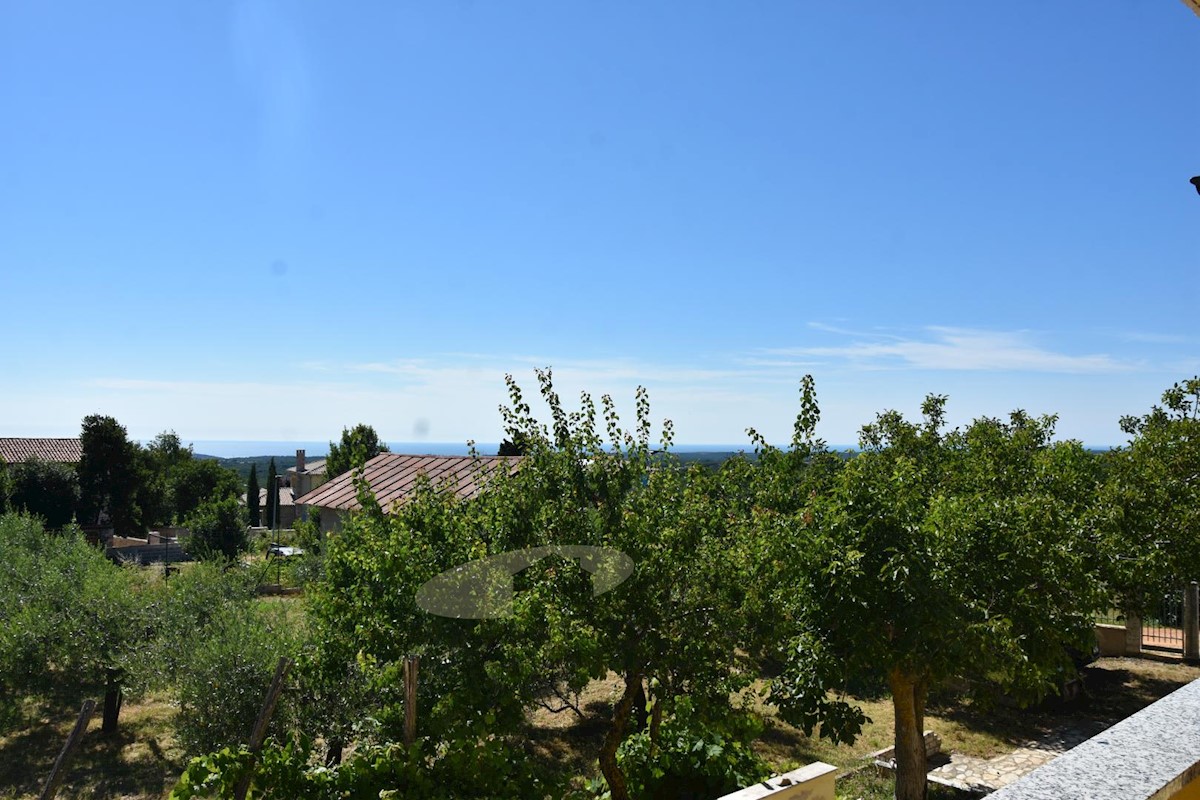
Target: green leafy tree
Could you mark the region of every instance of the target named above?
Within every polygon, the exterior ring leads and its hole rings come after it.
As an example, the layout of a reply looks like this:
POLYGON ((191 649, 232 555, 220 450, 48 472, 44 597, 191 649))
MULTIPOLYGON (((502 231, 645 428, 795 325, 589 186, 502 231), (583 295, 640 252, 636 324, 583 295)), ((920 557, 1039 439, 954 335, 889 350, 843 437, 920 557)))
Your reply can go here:
POLYGON ((522 441, 520 436, 516 434, 516 441, 508 439, 507 438, 502 441, 498 449, 497 455, 505 457, 515 457, 524 455, 527 449, 526 443, 522 441))
POLYGON ((252 464, 248 478, 246 500, 248 523, 256 527, 260 522, 260 488, 257 475, 257 469, 256 464, 252 464))
POLYGON ((165 525, 181 519, 186 514, 180 514, 176 503, 175 488, 178 473, 186 468, 194 458, 192 448, 183 446, 179 437, 174 431, 164 431, 156 436, 154 440, 140 451, 143 478, 136 498, 145 522, 152 525, 165 525))
MULTIPOLYGON (((186 666, 177 677, 179 708, 178 736, 186 751, 192 756, 247 743, 280 656, 295 657, 300 647, 300 631, 294 621, 288 619, 284 607, 244 602, 226 605, 221 614, 212 617, 202 630, 194 631, 188 645, 186 666)), ((287 720, 277 713, 270 730, 277 738, 283 738, 287 720)))
POLYGON ((269 463, 267 481, 267 491, 265 515, 265 519, 266 527, 274 529, 276 525, 276 521, 279 493, 279 488, 278 475, 274 458, 272 457, 269 463))
POLYGON ((74 469, 67 466, 34 459, 30 459, 15 466, 11 471, 11 494, 9 502, 14 511, 22 511, 41 517, 49 529, 58 529, 71 522, 80 498, 78 477, 74 469))
POLYGON ((264 800, 331 800, 343 798, 402 798, 406 800, 520 800, 565 797, 562 782, 545 775, 525 748, 516 748, 496 739, 458 740, 436 748, 421 740, 408 749, 399 744, 361 745, 341 768, 331 769, 313 764, 310 741, 302 739, 281 745, 269 743, 255 758, 246 747, 226 749, 193 759, 170 794, 170 800, 233 796, 239 780, 251 767, 250 796, 264 800))
POLYGON ((360 467, 372 458, 383 452, 388 452, 388 447, 380 440, 376 431, 370 425, 359 424, 351 428, 344 428, 339 443, 330 442, 329 451, 326 461, 326 474, 331 478, 360 467))
POLYGON ((153 603, 141 590, 136 573, 117 568, 84 540, 78 529, 69 527, 58 535, 48 535, 39 520, 11 514, 0 517, 0 705, 22 696, 75 696, 71 702, 102 692, 106 695, 104 729, 115 729, 120 706, 120 686, 140 675, 153 603))
POLYGON ((212 558, 217 557, 232 559, 247 548, 247 535, 244 520, 244 513, 235 497, 227 497, 219 500, 210 500, 199 506, 187 520, 186 525, 192 534, 187 547, 189 552, 201 558, 212 558))
POLYGON ((240 492, 240 480, 235 471, 224 468, 214 459, 196 458, 190 446, 184 447, 174 431, 164 431, 139 453, 142 477, 137 496, 144 521, 150 524, 168 524, 181 522, 189 516, 204 502, 238 496, 240 492))
POLYGON ((0 457, 0 513, 4 513, 10 509, 10 497, 12 490, 12 481, 10 469, 6 461, 0 457))
MULTIPOLYGON (((630 796, 617 756, 622 740, 636 727, 635 708, 653 702, 652 731, 679 699, 689 696, 700 714, 715 717, 728 712, 730 692, 744 680, 737 666, 741 624, 737 570, 730 570, 724 556, 735 536, 723 505, 709 501, 708 472, 665 467, 652 455, 648 399, 639 390, 635 431, 623 431, 610 397, 602 397, 602 411, 584 394, 579 412, 566 412, 554 390, 548 370, 538 377, 553 420, 545 426, 536 419, 510 377, 510 405, 503 410, 511 441, 518 435, 529 445, 515 473, 497 472, 477 497, 465 502, 449 487, 426 483, 392 515, 384 514, 361 484, 362 512, 351 517, 328 545, 324 582, 313 589, 313 622, 327 685, 338 686, 353 664, 366 670, 364 702, 377 704, 384 731, 393 730, 401 703, 396 694, 405 655, 417 655, 438 666, 422 679, 421 729, 446 742, 521 730, 526 712, 537 703, 561 711, 587 682, 615 670, 624 685, 602 749, 601 766, 615 800, 630 796), (416 599, 420 587, 439 574, 473 560, 529 548, 555 545, 599 546, 625 554, 636 565, 632 575, 613 590, 594 596, 592 577, 575 562, 555 556, 542 559, 516 574, 511 614, 472 621, 435 616, 421 610, 416 599)), ((662 444, 671 444, 669 423, 662 444)))
POLYGON ((505 525, 530 544, 582 544, 620 551, 636 564, 633 574, 617 588, 598 597, 589 597, 588 580, 577 572, 556 567, 529 570, 530 589, 518 595, 513 618, 526 620, 532 639, 548 636, 554 656, 561 659, 568 691, 582 687, 584 680, 615 672, 624 684, 601 749, 600 766, 614 800, 629 798, 630 790, 617 755, 622 742, 638 725, 635 709, 653 703, 650 737, 656 737, 657 723, 681 698, 689 698, 700 717, 721 717, 729 713, 729 698, 747 676, 739 657, 745 624, 742 608, 743 573, 727 557, 738 536, 723 495, 713 486, 714 476, 700 467, 684 470, 666 454, 673 442, 673 426, 665 421, 657 449, 652 442, 648 395, 639 388, 633 430, 623 430, 611 397, 604 395, 598 410, 589 395, 582 394, 580 411, 568 412, 559 399, 549 370, 538 373, 541 399, 549 409, 550 421, 544 424, 533 415, 517 384, 509 377, 510 403, 503 410, 509 440, 525 442, 526 454, 518 471, 498 482, 484 502, 493 506, 505 525), (537 630, 535 620, 549 621, 545 630, 537 630))
POLYGON ((1143 417, 1122 417, 1121 428, 1131 437, 1127 446, 1107 454, 1107 475, 1097 507, 1096 528, 1107 567, 1106 576, 1114 604, 1130 613, 1145 614, 1168 592, 1176 591, 1187 582, 1200 577, 1200 378, 1195 377, 1172 386, 1162 396, 1162 406, 1155 406, 1143 417))
MULTIPOLYGON (((901 800, 925 797, 926 752, 922 732, 929 688, 952 678, 996 681, 1020 698, 1032 699, 1052 690, 1073 669, 1068 650, 1088 648, 1098 594, 1084 522, 1096 482, 1095 460, 1076 442, 1052 442, 1054 419, 1015 412, 1007 423, 984 417, 963 430, 943 431, 945 397, 930 396, 923 405, 923 421, 913 424, 895 412, 884 413, 862 431, 860 453, 834 474, 829 491, 816 492, 797 510, 761 511, 757 522, 767 562, 789 565, 787 573, 764 569, 782 640, 786 641, 784 671, 772 686, 772 698, 788 721, 841 742, 854 740, 866 718, 847 695, 849 686, 877 683, 890 687, 895 712, 896 796, 901 800)), ((804 439, 813 421, 799 421, 804 439)))
POLYGON ((126 429, 110 416, 90 415, 83 420, 81 435, 81 459, 78 470, 81 494, 80 519, 89 522, 97 522, 102 514, 107 515, 117 533, 126 535, 140 533, 143 529, 140 509, 137 504, 137 496, 143 477, 137 446, 127 438, 126 429))
POLYGON ((794 567, 781 559, 778 550, 781 543, 771 529, 779 520, 805 516, 813 498, 831 493, 846 459, 840 454, 830 451, 825 442, 815 434, 821 416, 812 376, 803 376, 800 392, 801 409, 795 421, 790 447, 785 450, 770 445, 760 433, 751 427, 747 432, 755 446, 756 461, 733 457, 722 464, 719 479, 713 483, 731 508, 730 515, 743 532, 730 552, 731 562, 743 565, 748 592, 746 600, 746 631, 750 641, 750 650, 759 662, 758 669, 769 675, 778 670, 779 607, 792 579, 794 567))
POLYGON ((215 459, 193 458, 179 463, 171 474, 171 493, 173 500, 175 518, 185 519, 205 503, 232 499, 236 501, 241 491, 241 480, 236 472, 221 466, 215 459))
POLYGON ((365 717, 379 720, 384 738, 399 738, 403 716, 402 675, 404 658, 415 654, 438 667, 422 672, 419 713, 421 733, 436 741, 515 731, 523 719, 523 699, 531 703, 527 687, 507 675, 503 664, 536 658, 520 642, 506 636, 505 626, 484 621, 477 624, 430 615, 417 605, 417 592, 424 582, 481 554, 478 529, 471 523, 472 510, 454 495, 425 482, 395 515, 385 515, 364 485, 359 488, 364 510, 347 518, 337 536, 327 539, 324 578, 309 590, 314 650, 301 666, 308 698, 307 712, 332 750, 326 756, 333 762, 365 717), (391 586, 382 593, 371 587, 391 586))
POLYGON ((762 723, 753 717, 736 717, 731 723, 721 724, 695 714, 691 700, 685 697, 675 704, 673 715, 662 723, 660 734, 655 737, 645 731, 634 734, 623 743, 618 753, 618 761, 627 778, 631 796, 644 800, 676 800, 680 798, 717 798, 762 781, 771 774, 770 766, 751 749, 750 743, 762 733, 762 723))

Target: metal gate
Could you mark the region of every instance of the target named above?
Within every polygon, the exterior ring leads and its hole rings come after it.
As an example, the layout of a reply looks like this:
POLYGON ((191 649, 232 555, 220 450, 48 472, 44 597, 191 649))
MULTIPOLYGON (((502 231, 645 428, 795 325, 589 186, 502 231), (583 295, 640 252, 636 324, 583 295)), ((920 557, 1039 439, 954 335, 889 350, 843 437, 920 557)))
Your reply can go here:
POLYGON ((1173 592, 1162 598, 1156 609, 1152 609, 1150 614, 1143 622, 1143 647, 1149 649, 1183 653, 1183 590, 1173 592))

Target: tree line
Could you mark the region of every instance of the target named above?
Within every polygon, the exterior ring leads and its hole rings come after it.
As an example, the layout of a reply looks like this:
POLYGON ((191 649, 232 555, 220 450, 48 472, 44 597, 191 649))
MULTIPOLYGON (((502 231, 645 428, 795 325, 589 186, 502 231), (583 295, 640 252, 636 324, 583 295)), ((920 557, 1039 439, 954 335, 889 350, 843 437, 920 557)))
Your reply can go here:
POLYGON ((31 460, 15 464, 0 464, 0 504, 14 511, 25 511, 43 518, 51 529, 57 529, 74 520, 84 525, 105 524, 121 535, 138 536, 152 526, 182 524, 204 504, 231 499, 236 500, 242 489, 238 475, 209 459, 195 458, 191 446, 184 447, 175 432, 165 431, 144 447, 129 439, 125 428, 111 416, 91 415, 82 420, 80 439, 82 455, 78 466, 31 460))
MULTIPOLYGON (((427 749, 394 751, 377 764, 427 766, 440 747, 484 758, 484 743, 504 742, 510 785, 491 785, 485 794, 447 777, 443 796, 541 796, 524 734, 532 707, 572 713, 587 682, 615 673, 619 687, 599 755, 602 783, 573 789, 575 798, 718 796, 766 769, 744 747, 755 732, 754 717, 735 700, 761 680, 779 715, 808 733, 852 743, 867 720, 854 698, 865 690, 890 692, 894 706, 898 799, 925 797, 924 717, 931 690, 952 685, 1029 702, 1059 690, 1094 643, 1094 616, 1109 607, 1142 614, 1166 591, 1199 573, 1200 379, 1178 383, 1146 415, 1121 421, 1130 443, 1104 455, 1055 437, 1055 417, 1015 412, 952 429, 946 425, 947 397, 930 395, 916 420, 887 410, 863 427, 854 457, 832 451, 817 434, 820 411, 812 378, 804 378, 791 444, 778 449, 750 429, 758 459, 732 458, 715 471, 672 461, 670 422, 652 442, 648 397, 639 390, 633 428, 623 428, 611 398, 582 395, 576 411, 565 408, 547 371, 539 374, 539 393, 550 417, 539 421, 513 379, 503 414, 508 445, 521 455, 519 469, 495 471, 484 492, 465 502, 448 486, 424 485, 403 506, 384 512, 360 482, 361 510, 326 544, 323 579, 308 590, 310 644, 300 664, 305 734, 322 742, 328 763, 336 763, 346 744, 398 742, 405 713, 401 674, 414 655, 423 663, 417 712, 427 749), (505 614, 481 620, 427 614, 417 600, 427 581, 479 558, 551 545, 600 547, 624 553, 636 565, 631 577, 609 592, 594 594, 591 573, 570 559, 548 556, 512 576, 512 586, 477 585, 477 594, 512 598, 505 614)), ((299 758, 288 774, 319 796, 299 758)), ((343 776, 378 775, 356 759, 343 776)), ((381 788, 415 789, 391 772, 381 788)))
MULTIPOLYGON (((537 388, 550 417, 540 420, 513 379, 502 414, 507 442, 519 444, 519 467, 493 471, 483 491, 463 500, 452 486, 424 482, 403 506, 382 510, 360 479, 361 508, 335 535, 310 540, 318 578, 306 587, 304 628, 285 648, 299 662, 272 747, 264 755, 256 787, 267 797, 377 796, 384 788, 406 798, 715 796, 765 776, 766 767, 749 748, 760 720, 739 698, 761 686, 782 717, 810 734, 852 742, 867 720, 854 698, 881 689, 891 694, 895 711, 898 799, 925 797, 924 715, 930 691, 949 685, 1031 701, 1057 690, 1092 644, 1095 613, 1112 608, 1143 614, 1163 592, 1200 573, 1200 378, 1176 384, 1147 414, 1122 420, 1129 444, 1102 455, 1055 437, 1055 418, 1018 412, 952 429, 946 425, 947 398, 931 394, 916 420, 887 410, 863 427, 855 457, 833 452, 817 434, 820 411, 812 378, 803 379, 791 444, 777 449, 751 429, 757 459, 732 458, 714 470, 674 462, 670 422, 653 435, 648 396, 639 389, 633 425, 625 428, 608 396, 567 409, 545 370, 537 388), (511 586, 479 585, 473 591, 510 598, 503 613, 478 619, 432 616, 417 601, 428 581, 473 561, 518 550, 582 545, 620 552, 635 564, 627 580, 596 595, 591 571, 574 559, 551 555, 512 575, 511 586), (527 735, 531 708, 575 715, 585 685, 609 675, 617 678, 618 696, 608 717, 599 756, 600 782, 564 785, 534 758, 527 735), (421 659, 417 742, 404 746, 403 672, 413 656, 421 659)), ((175 791, 182 798, 214 790, 242 775, 250 755, 239 748, 269 677, 271 644, 251 648, 242 626, 240 644, 213 644, 193 675, 228 689, 190 696, 195 718, 223 722, 195 740, 200 751, 175 791), (254 668, 233 670, 237 650, 261 653, 254 668)))

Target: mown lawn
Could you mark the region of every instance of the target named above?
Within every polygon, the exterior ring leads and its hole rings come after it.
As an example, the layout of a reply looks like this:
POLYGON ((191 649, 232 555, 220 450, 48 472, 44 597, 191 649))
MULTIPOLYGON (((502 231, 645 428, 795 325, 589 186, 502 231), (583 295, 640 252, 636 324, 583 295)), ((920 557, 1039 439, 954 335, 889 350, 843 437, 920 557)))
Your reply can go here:
MULTIPOLYGON (((1035 710, 999 706, 983 709, 953 698, 942 698, 931 707, 926 726, 940 734, 946 749, 987 758, 1014 749, 1024 742, 1065 727, 1112 724, 1200 676, 1200 668, 1129 659, 1103 659, 1085 670, 1088 696, 1068 704, 1049 703, 1035 710)), ((117 734, 101 735, 99 713, 95 716, 58 796, 62 798, 165 798, 186 763, 173 735, 174 708, 164 695, 125 704, 117 734)), ((865 765, 864 755, 890 745, 892 718, 890 701, 886 696, 862 701, 871 722, 853 746, 833 746, 823 739, 809 737, 774 717, 769 707, 763 707, 768 726, 756 747, 780 772, 818 760, 839 766, 838 796, 874 800, 891 796, 891 784, 868 771, 854 772, 865 765)), ((557 714, 538 709, 530 718, 529 741, 534 751, 569 775, 596 776, 596 759, 612 704, 620 690, 612 677, 589 685, 580 702, 581 717, 570 710, 557 714)), ((22 708, 14 732, 0 738, 0 798, 36 798, 62 744, 73 725, 78 708, 52 703, 22 708)))

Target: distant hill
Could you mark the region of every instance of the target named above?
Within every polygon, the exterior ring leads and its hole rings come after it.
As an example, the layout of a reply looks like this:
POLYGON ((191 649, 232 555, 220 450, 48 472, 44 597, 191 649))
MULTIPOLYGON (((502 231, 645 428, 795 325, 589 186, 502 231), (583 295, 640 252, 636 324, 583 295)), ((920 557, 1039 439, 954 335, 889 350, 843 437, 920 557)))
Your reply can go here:
MULTIPOLYGON (((680 451, 675 450, 671 451, 683 466, 698 464, 710 469, 716 469, 727 460, 740 455, 752 462, 757 462, 757 455, 752 448, 745 450, 680 451)), ((222 466, 235 471, 240 475, 243 481, 248 481, 251 465, 256 465, 260 485, 265 485, 271 455, 226 458, 196 453, 195 458, 214 459, 222 466)), ((282 474, 295 465, 295 455, 274 455, 278 473, 282 474)), ((852 457, 855 449, 831 447, 832 450, 846 457, 852 457)), ((1101 454, 1111 449, 1106 447, 1088 447, 1087 450, 1095 454, 1101 454)), ((491 455, 493 450, 479 450, 482 455, 491 455)))
POLYGON ((678 452, 672 451, 682 466, 689 466, 693 464, 699 464, 710 469, 716 469, 729 459, 742 454, 750 462, 757 461, 757 454, 752 450, 743 452, 727 451, 712 451, 678 452))
POLYGON ((194 457, 215 460, 223 467, 233 470, 239 474, 243 482, 247 482, 252 465, 257 465, 257 475, 260 486, 265 486, 271 459, 275 460, 277 472, 281 474, 285 473, 287 469, 295 466, 296 459, 294 454, 286 456, 274 456, 270 455, 226 458, 197 453, 194 457))

